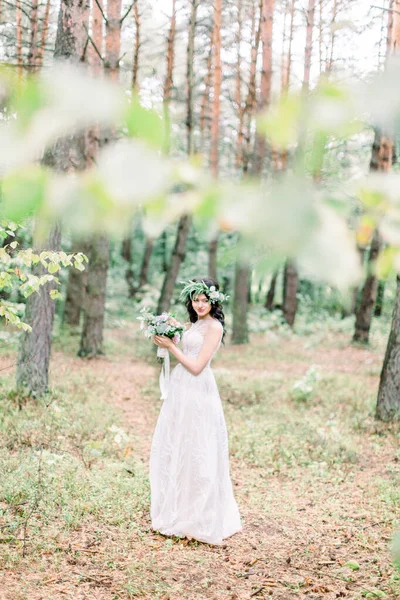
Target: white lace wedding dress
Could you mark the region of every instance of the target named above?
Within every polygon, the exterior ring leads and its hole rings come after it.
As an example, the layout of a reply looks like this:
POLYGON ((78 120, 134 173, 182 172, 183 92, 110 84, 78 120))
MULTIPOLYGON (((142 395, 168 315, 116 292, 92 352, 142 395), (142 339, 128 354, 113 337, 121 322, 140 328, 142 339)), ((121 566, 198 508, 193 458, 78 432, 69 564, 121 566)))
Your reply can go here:
MULTIPOLYGON (((229 454, 227 430, 219 392, 210 364, 211 358, 201 373, 195 377, 179 363, 172 371, 167 398, 163 402, 153 437, 150 460, 151 508, 152 528, 165 535, 174 535, 217 545, 241 529, 240 515, 233 493, 229 470, 229 454)), ((191 357, 198 356, 211 319, 199 319, 183 335, 183 353, 191 357)), ((220 341, 214 355, 220 346, 220 341)))

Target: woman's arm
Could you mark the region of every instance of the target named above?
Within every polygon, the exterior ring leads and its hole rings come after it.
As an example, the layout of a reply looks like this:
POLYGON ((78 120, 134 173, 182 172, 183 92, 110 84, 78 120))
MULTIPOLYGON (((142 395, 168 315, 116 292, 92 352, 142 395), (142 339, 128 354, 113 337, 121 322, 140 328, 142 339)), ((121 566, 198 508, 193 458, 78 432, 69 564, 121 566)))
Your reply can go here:
POLYGON ((222 326, 217 322, 210 324, 205 334, 204 341, 198 356, 195 358, 191 358, 185 355, 180 348, 175 345, 172 340, 163 336, 154 336, 154 342, 159 346, 167 348, 185 368, 192 374, 196 376, 200 374, 203 370, 217 348, 221 338, 222 332, 222 326))

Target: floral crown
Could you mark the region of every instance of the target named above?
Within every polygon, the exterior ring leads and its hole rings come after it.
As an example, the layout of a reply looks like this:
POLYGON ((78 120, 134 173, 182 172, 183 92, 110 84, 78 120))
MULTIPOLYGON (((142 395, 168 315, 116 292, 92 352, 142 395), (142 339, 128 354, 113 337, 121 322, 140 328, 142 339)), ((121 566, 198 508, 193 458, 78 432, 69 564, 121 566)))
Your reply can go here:
POLYGON ((184 288, 182 290, 180 294, 180 299, 185 302, 189 296, 191 299, 200 295, 204 293, 212 304, 219 302, 223 302, 229 298, 229 296, 224 294, 216 289, 215 285, 208 287, 203 280, 198 281, 194 281, 190 280, 189 282, 181 281, 180 283, 184 284, 184 288))

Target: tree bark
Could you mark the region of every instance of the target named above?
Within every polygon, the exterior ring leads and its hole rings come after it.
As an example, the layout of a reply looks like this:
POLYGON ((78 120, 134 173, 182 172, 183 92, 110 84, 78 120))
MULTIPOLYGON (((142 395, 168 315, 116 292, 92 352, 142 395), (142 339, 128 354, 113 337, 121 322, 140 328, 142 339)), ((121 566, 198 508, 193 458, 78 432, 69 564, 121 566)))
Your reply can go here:
POLYGON ((250 273, 250 265, 241 263, 238 258, 235 267, 234 299, 233 310, 232 336, 231 340, 232 344, 246 344, 249 340, 249 335, 247 319, 250 273))
POLYGON ((217 261, 218 239, 218 235, 209 242, 209 246, 208 259, 209 257, 208 273, 209 277, 217 281, 217 261))
MULTIPOLYGON (((259 112, 263 111, 269 106, 271 97, 272 77, 272 47, 273 25, 274 0, 263 0, 262 7, 261 30, 262 52, 262 61, 261 84, 260 94, 258 106, 259 112)), ((254 157, 254 162, 252 172, 255 175, 261 176, 262 172, 266 149, 266 141, 264 135, 256 135, 254 157)))
POLYGON ((97 235, 92 239, 89 257, 89 269, 87 279, 87 291, 84 304, 84 321, 79 352, 79 356, 84 357, 95 357, 100 354, 103 354, 103 337, 106 291, 107 275, 109 263, 109 241, 107 235, 97 235))
POLYGON ((283 294, 283 316, 290 327, 293 327, 295 320, 298 304, 297 294, 299 278, 297 270, 293 263, 288 260, 285 265, 284 271, 283 294))
POLYGON ((236 82, 235 99, 238 123, 237 129, 236 152, 235 166, 237 170, 241 170, 243 165, 243 150, 244 128, 244 106, 242 106, 242 79, 241 56, 242 32, 242 0, 237 0, 237 9, 238 27, 236 44, 237 48, 236 82))
POLYGON ((212 49, 213 45, 211 40, 210 51, 208 55, 207 61, 206 74, 204 81, 204 89, 201 100, 200 117, 200 122, 199 122, 201 142, 201 148, 204 152, 206 130, 209 126, 208 118, 209 106, 209 100, 210 90, 212 75, 212 49))
POLYGON ((36 68, 39 69, 43 66, 44 53, 48 34, 49 26, 49 20, 51 4, 51 0, 47 0, 45 10, 45 12, 42 25, 41 38, 40 44, 37 50, 36 61, 36 68))
POLYGON ((378 285, 378 281, 375 272, 375 266, 381 247, 381 241, 378 231, 376 230, 372 239, 370 251, 368 259, 368 275, 361 292, 361 296, 359 306, 356 315, 356 321, 353 341, 367 344, 369 341, 369 335, 377 293, 378 285))
MULTIPOLYGON (((400 277, 397 275, 397 289, 390 333, 384 361, 381 373, 376 410, 376 418, 386 422, 400 421, 400 370, 399 372, 400 358, 400 277)), ((393 0, 391 7, 393 12, 389 11, 388 24, 387 47, 387 58, 392 54, 398 54, 400 45, 400 0, 393 0)), ((387 147, 379 151, 376 147, 371 162, 378 163, 378 171, 380 163, 379 157, 381 158, 382 170, 388 170, 393 156, 393 143, 385 144, 387 147), (385 160, 382 155, 386 156, 385 160)))
POLYGON ((165 152, 168 153, 170 146, 171 129, 170 122, 170 104, 172 95, 173 83, 173 74, 175 59, 175 46, 176 24, 176 0, 172 0, 172 10, 171 19, 167 43, 167 65, 164 85, 163 102, 163 106, 165 125, 166 135, 165 152))
POLYGON ((313 33, 315 13, 315 4, 316 0, 309 0, 308 4, 307 15, 306 41, 305 52, 304 74, 303 81, 303 91, 308 92, 310 84, 311 61, 312 55, 313 37, 313 33))
POLYGON ((36 69, 37 49, 38 19, 38 0, 32 0, 30 15, 30 38, 28 56, 27 60, 28 66, 28 70, 33 73, 36 69))
MULTIPOLYGON (((21 338, 17 369, 17 385, 24 388, 30 395, 40 396, 48 390, 48 371, 51 348, 51 340, 54 317, 55 305, 49 294, 52 284, 46 284, 38 294, 33 294, 27 299, 26 310, 26 321, 32 328, 31 333, 24 333, 21 338)), ((86 32, 83 25, 88 21, 88 6, 79 0, 61 0, 54 56, 59 59, 73 63, 77 63, 81 59, 86 40, 86 32)), ((59 172, 70 172, 77 168, 81 168, 85 161, 84 146, 82 142, 82 136, 67 136, 56 142, 53 148, 46 152, 43 163, 59 172)), ((59 226, 55 225, 50 232, 47 244, 48 249, 58 250, 61 243, 61 234, 59 226)))
POLYGON ((330 52, 330 56, 327 70, 329 74, 332 70, 334 61, 334 51, 335 39, 336 35, 335 26, 337 15, 337 0, 333 0, 333 4, 331 24, 331 29, 330 52))
POLYGON ((276 285, 279 272, 277 269, 273 274, 271 280, 266 299, 265 303, 265 307, 268 311, 272 311, 274 308, 274 304, 276 285))
MULTIPOLYGON (((39 293, 34 293, 27 299, 26 306, 25 320, 32 328, 32 332, 25 332, 21 335, 16 378, 17 386, 31 396, 38 397, 48 392, 49 374, 49 367, 52 338, 52 332, 55 309, 55 302, 50 296, 50 291, 56 287, 52 282, 40 287, 39 293)), ((56 225, 50 232, 45 249, 59 251, 61 244, 61 229, 56 225)), ((39 277, 46 272, 43 266, 34 268, 34 274, 39 277)))
POLYGON ((219 172, 219 148, 220 126, 220 99, 222 78, 221 57, 221 38, 222 16, 222 0, 214 0, 214 14, 213 37, 213 93, 212 116, 211 129, 210 152, 210 166, 211 172, 214 178, 218 178, 219 172))
POLYGON ((106 74, 114 81, 119 81, 119 66, 121 46, 121 25, 122 27, 121 14, 122 0, 109 0, 107 3, 106 39, 106 53, 104 66, 106 74))
MULTIPOLYGON (((68 276, 68 281, 63 316, 63 323, 72 328, 78 328, 80 324, 80 319, 84 304, 86 292, 88 275, 88 271, 87 267, 83 272, 71 267, 68 276)), ((83 252, 88 255, 87 242, 81 240, 74 243, 72 248, 72 252, 83 252)))
POLYGON ((379 317, 382 315, 384 299, 385 287, 385 282, 379 279, 378 284, 377 293, 374 312, 374 316, 379 317))
POLYGON ((21 0, 16 0, 16 43, 17 65, 17 72, 20 79, 22 77, 23 69, 22 39, 23 32, 22 29, 22 17, 21 4, 21 0))
POLYGON ((252 43, 248 90, 244 111, 246 116, 246 133, 244 150, 243 155, 243 172, 245 175, 248 173, 251 154, 252 136, 252 123, 256 107, 256 88, 257 60, 261 35, 262 13, 262 4, 263 0, 259 0, 259 16, 258 25, 256 29, 256 7, 253 0, 251 22, 251 37, 252 43))
POLYGON ((400 421, 400 379, 399 375, 400 355, 400 277, 397 275, 397 288, 395 304, 393 313, 391 329, 380 378, 380 382, 375 416, 378 419, 387 422, 400 421))
POLYGON ((193 98, 194 76, 194 62, 195 40, 196 23, 197 19, 198 0, 191 0, 191 10, 188 29, 187 63, 186 84, 187 91, 186 95, 187 99, 186 125, 187 137, 187 151, 189 157, 193 154, 193 131, 194 127, 193 116, 193 98))
POLYGON ((136 0, 133 9, 136 30, 135 33, 134 54, 133 57, 132 80, 132 90, 137 92, 138 88, 138 82, 139 62, 141 39, 141 21, 139 11, 139 0, 136 0))
POLYGON ((175 284, 179 271, 181 265, 185 258, 186 244, 189 233, 192 220, 191 215, 185 214, 179 219, 177 234, 168 270, 165 276, 161 293, 157 309, 158 315, 164 311, 168 311, 170 306, 173 295, 175 284))

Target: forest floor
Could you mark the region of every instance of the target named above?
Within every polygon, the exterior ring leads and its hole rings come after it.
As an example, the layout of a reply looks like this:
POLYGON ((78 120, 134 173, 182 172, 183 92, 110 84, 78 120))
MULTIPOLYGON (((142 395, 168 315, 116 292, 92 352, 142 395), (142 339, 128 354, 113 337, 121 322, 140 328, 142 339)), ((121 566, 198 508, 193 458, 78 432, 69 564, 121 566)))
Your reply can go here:
POLYGON ((220 547, 162 536, 150 530, 148 460, 153 429, 159 412, 158 366, 147 344, 139 339, 135 326, 107 331, 107 356, 93 361, 75 358, 76 338, 58 339, 52 361, 52 380, 55 391, 47 402, 25 403, 13 393, 13 354, 0 355, 0 390, 5 398, 2 417, 0 470, 5 486, 0 492, 0 600, 110 600, 136 598, 172 600, 231 599, 243 600, 254 598, 325 600, 375 598, 400 598, 400 573, 393 567, 389 544, 398 526, 400 502, 400 462, 399 429, 376 423, 373 414, 384 344, 368 349, 350 346, 346 335, 334 334, 316 338, 272 333, 253 335, 251 345, 237 348, 227 343, 213 360, 213 368, 221 393, 230 436, 231 474, 244 528, 220 547), (312 364, 319 377, 308 376, 295 391, 294 383, 302 379, 312 364))

